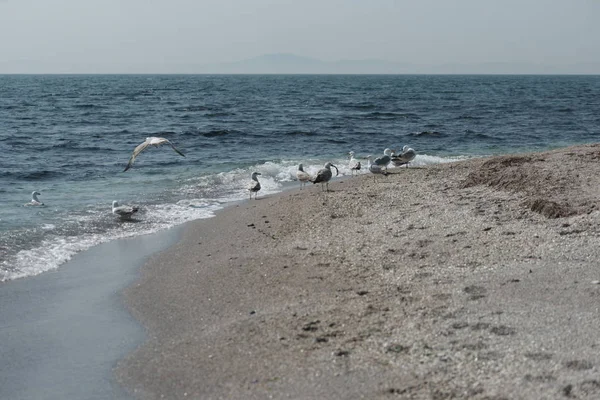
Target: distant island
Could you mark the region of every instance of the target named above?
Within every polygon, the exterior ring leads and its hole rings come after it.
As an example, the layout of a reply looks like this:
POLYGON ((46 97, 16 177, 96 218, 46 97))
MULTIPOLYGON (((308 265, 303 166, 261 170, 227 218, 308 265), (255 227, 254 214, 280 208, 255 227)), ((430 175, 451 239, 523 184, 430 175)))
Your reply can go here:
POLYGON ((403 63, 374 59, 327 61, 286 53, 260 55, 256 57, 234 62, 199 65, 191 68, 188 73, 248 74, 600 74, 600 63, 553 65, 542 65, 526 63, 495 62, 472 64, 449 64, 432 65, 407 62, 403 63))
POLYGON ((59 63, 44 63, 34 59, 4 61, 0 60, 0 74, 7 73, 31 74, 46 73, 103 74, 107 73, 118 74, 125 73, 140 74, 464 74, 481 74, 574 75, 600 75, 600 63, 577 63, 557 65, 520 62, 455 63, 427 64, 410 61, 398 62, 381 59, 350 59, 329 61, 288 53, 275 53, 262 55, 237 61, 216 63, 206 62, 191 62, 178 59, 166 59, 116 63, 111 60, 99 62, 92 60, 81 60, 71 63, 66 66, 59 63))

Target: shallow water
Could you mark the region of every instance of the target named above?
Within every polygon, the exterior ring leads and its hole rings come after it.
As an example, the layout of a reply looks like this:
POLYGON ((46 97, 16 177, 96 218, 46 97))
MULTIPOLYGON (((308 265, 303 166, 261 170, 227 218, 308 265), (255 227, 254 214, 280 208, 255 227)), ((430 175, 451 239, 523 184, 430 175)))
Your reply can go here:
POLYGON ((118 75, 88 76, 34 75, 30 76, 0 75, 0 218, 0 281, 30 276, 59 267, 77 252, 112 239, 154 232, 195 219, 209 217, 226 203, 246 198, 250 172, 261 171, 262 195, 277 192, 294 180, 297 164, 302 162, 308 172, 314 173, 328 160, 339 166, 341 175, 350 175, 345 154, 352 149, 359 156, 380 155, 385 147, 400 148, 406 143, 417 150, 416 166, 486 155, 548 149, 573 144, 594 142, 600 138, 600 76, 300 76, 118 75), (148 136, 162 136, 172 141, 187 157, 180 157, 168 147, 152 148, 141 154, 130 171, 122 172, 133 149, 148 136), (109 212, 113 200, 141 206, 135 222, 121 223, 109 212), (34 190, 40 191, 44 207, 24 207, 34 190))

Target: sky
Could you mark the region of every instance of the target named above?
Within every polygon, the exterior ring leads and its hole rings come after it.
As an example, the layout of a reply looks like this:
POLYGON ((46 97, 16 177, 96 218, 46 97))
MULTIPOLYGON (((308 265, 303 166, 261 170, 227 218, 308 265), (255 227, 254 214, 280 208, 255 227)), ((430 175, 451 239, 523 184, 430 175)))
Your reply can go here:
POLYGON ((372 59, 423 65, 501 63, 523 63, 568 66, 578 64, 598 64, 596 74, 600 72, 600 1, 594 0, 274 0, 0 0, 0 73, 164 73, 191 72, 205 65, 234 62, 267 54, 286 53, 327 61, 372 59))

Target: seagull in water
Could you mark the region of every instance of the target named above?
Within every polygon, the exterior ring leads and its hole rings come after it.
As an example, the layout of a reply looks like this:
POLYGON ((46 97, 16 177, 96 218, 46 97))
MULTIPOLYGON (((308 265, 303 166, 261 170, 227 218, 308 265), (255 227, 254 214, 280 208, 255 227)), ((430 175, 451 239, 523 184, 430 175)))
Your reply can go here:
POLYGON ((394 165, 397 166, 406 165, 407 169, 410 161, 411 162, 416 157, 416 153, 415 150, 406 145, 402 148, 402 152, 398 155, 394 155, 391 160, 394 165))
POLYGON ((262 188, 261 187, 260 183, 257 178, 258 175, 262 174, 258 172, 253 172, 251 176, 252 182, 249 183, 248 189, 250 192, 250 200, 252 197, 252 193, 255 193, 255 199, 256 199, 258 191, 262 188))
POLYGON ((145 141, 134 149, 132 156, 130 158, 128 163, 123 172, 127 171, 133 164, 137 156, 147 148, 150 146, 160 147, 159 146, 166 143, 170 145, 176 153, 184 157, 186 156, 180 151, 167 139, 159 137, 147 137, 145 141))
POLYGON ((37 191, 33 191, 32 194, 32 200, 28 203, 25 204, 25 206, 42 206, 45 204, 39 200, 37 196, 41 195, 41 193, 37 191))
POLYGON ((300 181, 300 188, 302 189, 304 185, 306 185, 307 182, 311 180, 311 176, 306 172, 305 172, 303 168, 303 164, 299 164, 298 169, 296 172, 297 179, 300 181))
POLYGON ((330 167, 334 167, 336 170, 336 176, 340 175, 339 174, 338 168, 336 166, 329 162, 327 162, 324 166, 324 168, 320 169, 317 174, 313 180, 311 180, 313 184, 320 183, 321 183, 321 187, 323 191, 323 183, 325 183, 326 187, 326 191, 329 191, 328 187, 328 183, 329 181, 332 177, 332 173, 330 167))
POLYGON ((349 166, 352 176, 354 176, 355 171, 358 175, 358 171, 361 169, 361 165, 360 161, 356 160, 354 157, 355 154, 353 150, 348 153, 350 157, 349 166))
POLYGON ((117 202, 116 200, 112 202, 112 213, 120 217, 121 220, 126 220, 131 219, 132 215, 138 211, 138 207, 126 206, 127 205, 122 206, 119 206, 118 201, 117 202))

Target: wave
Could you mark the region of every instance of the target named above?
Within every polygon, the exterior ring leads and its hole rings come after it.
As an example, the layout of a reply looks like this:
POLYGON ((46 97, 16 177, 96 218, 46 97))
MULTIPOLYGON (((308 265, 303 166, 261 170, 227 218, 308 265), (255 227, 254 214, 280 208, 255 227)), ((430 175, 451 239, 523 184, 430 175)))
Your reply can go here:
MULTIPOLYGON (((247 185, 254 170, 260 172, 261 191, 258 197, 279 192, 296 183, 296 171, 299 163, 303 163, 305 171, 313 175, 329 161, 339 168, 340 177, 351 175, 348 157, 343 153, 336 156, 319 158, 293 158, 277 160, 263 160, 241 167, 222 172, 206 173, 200 176, 192 175, 185 179, 179 178, 177 187, 158 194, 153 198, 130 199, 129 203, 140 206, 140 222, 133 224, 121 224, 113 218, 105 199, 96 204, 86 204, 85 208, 64 213, 49 220, 44 220, 38 229, 25 229, 25 235, 30 235, 30 241, 19 239, 27 248, 15 249, 14 253, 4 255, 0 261, 0 281, 35 275, 50 270, 58 268, 75 254, 98 244, 111 240, 151 233, 196 219, 212 217, 216 210, 224 207, 226 203, 248 199, 247 185)), ((419 153, 411 165, 417 166, 456 161, 465 157, 440 157, 419 153)), ((137 183, 157 183, 153 176, 164 173, 164 165, 174 164, 177 160, 168 160, 145 170, 146 179, 136 179, 137 183)), ((30 177, 47 178, 53 176, 54 171, 39 171, 30 177)), ((51 205, 43 210, 45 216, 52 218, 57 211, 51 205)), ((360 173, 369 174, 365 167, 360 173)))
POLYGON ((17 180, 34 181, 50 180, 59 178, 65 176, 65 174, 59 171, 49 170, 37 170, 39 171, 9 173, 6 174, 12 177, 17 180))
POLYGON ((34 244, 32 248, 21 250, 0 262, 0 282, 10 280, 37 275, 44 272, 56 269, 69 260, 77 253, 88 249, 93 246, 112 240, 154 233, 195 219, 210 218, 222 205, 216 202, 196 201, 187 200, 171 204, 144 205, 143 210, 145 220, 139 223, 125 224, 120 223, 104 211, 95 211, 92 215, 80 216, 70 222, 77 226, 92 227, 86 232, 71 232, 67 235, 51 223, 41 228, 46 230, 43 240, 34 244))
POLYGON ((375 111, 377 112, 372 112, 363 117, 369 119, 395 120, 396 119, 419 119, 419 115, 412 113, 405 113, 389 112, 385 112, 375 111))
POLYGON ((226 136, 235 134, 239 133, 237 131, 225 129, 214 129, 216 130, 211 130, 206 132, 198 131, 188 131, 184 132, 184 135, 197 136, 201 136, 209 138, 216 137, 226 136))
POLYGON ((342 104, 342 108, 361 110, 369 110, 379 108, 377 105, 368 103, 365 103, 361 104, 342 104))
POLYGON ((322 142, 333 144, 348 144, 349 142, 345 140, 341 139, 324 139, 326 140, 322 140, 322 142))
POLYGON ((420 132, 414 132, 409 134, 409 136, 412 136, 424 138, 434 138, 447 137, 448 135, 444 133, 437 131, 422 131, 420 132))
POLYGON ((94 104, 89 103, 85 104, 75 104, 71 107, 78 109, 101 109, 106 108, 105 106, 94 104))
POLYGON ((318 136, 318 133, 313 131, 291 130, 293 131, 289 131, 283 133, 286 135, 293 136, 318 136))
POLYGON ((484 118, 482 117, 469 115, 467 114, 463 115, 461 115, 456 118, 456 119, 461 120, 480 120, 484 118))
POLYGON ((471 140, 476 139, 474 140, 493 141, 501 141, 501 139, 499 139, 493 136, 479 132, 476 132, 472 130, 465 130, 463 136, 471 140))
POLYGON ((193 112, 212 111, 217 110, 217 108, 213 106, 209 106, 199 105, 193 106, 189 105, 191 106, 178 107, 174 108, 175 111, 182 112, 193 112))

